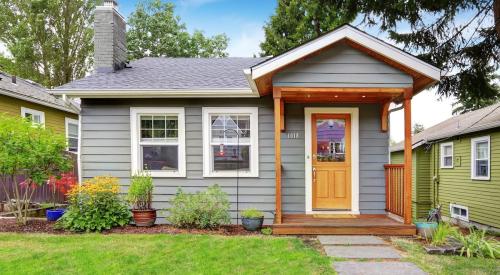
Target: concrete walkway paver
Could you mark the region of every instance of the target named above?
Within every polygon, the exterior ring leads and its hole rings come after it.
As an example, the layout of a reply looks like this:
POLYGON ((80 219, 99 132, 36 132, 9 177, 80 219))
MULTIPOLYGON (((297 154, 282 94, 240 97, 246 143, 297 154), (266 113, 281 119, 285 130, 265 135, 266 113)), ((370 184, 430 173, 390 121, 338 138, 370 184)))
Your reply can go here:
POLYGON ((385 241, 380 238, 373 236, 354 236, 332 235, 322 235, 318 237, 319 242, 323 245, 388 245, 385 241))
POLYGON ((401 257, 397 250, 391 247, 385 246, 325 246, 325 251, 328 256, 343 258, 354 259, 400 259, 401 257))
POLYGON ((427 274, 414 264, 407 262, 400 262, 401 257, 400 253, 396 249, 379 237, 373 236, 318 236, 318 240, 322 244, 327 255, 333 257, 349 259, 348 261, 337 261, 333 263, 333 267, 340 275, 362 275, 366 274, 375 275, 397 274, 408 275, 420 275, 427 274), (369 260, 373 261, 356 261, 356 259, 369 260))
POLYGON ((423 275, 427 274, 415 265, 416 264, 405 262, 398 262, 392 261, 394 262, 337 262, 333 264, 335 270, 341 275, 405 275, 423 275))

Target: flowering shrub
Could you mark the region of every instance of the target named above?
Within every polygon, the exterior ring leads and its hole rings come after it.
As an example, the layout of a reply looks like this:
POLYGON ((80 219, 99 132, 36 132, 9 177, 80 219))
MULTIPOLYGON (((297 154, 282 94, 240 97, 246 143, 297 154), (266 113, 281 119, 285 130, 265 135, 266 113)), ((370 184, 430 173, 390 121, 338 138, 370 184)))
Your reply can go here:
POLYGON ((215 228, 223 224, 226 224, 230 222, 229 210, 230 206, 226 193, 222 191, 218 184, 210 187, 205 191, 194 194, 185 194, 180 188, 171 203, 172 207, 169 209, 170 215, 167 219, 173 224, 179 227, 196 228, 215 228))
POLYGON ((104 176, 100 176, 84 182, 82 185, 77 185, 70 189, 67 194, 68 198, 69 206, 66 212, 58 222, 58 227, 73 231, 100 231, 118 226, 123 226, 129 223, 131 215, 126 203, 122 199, 119 194, 120 187, 117 178, 104 176))
POLYGON ((57 177, 53 176, 49 178, 48 184, 52 192, 52 197, 53 203, 55 206, 56 201, 55 197, 57 192, 62 193, 60 194, 65 194, 75 186, 77 185, 77 180, 75 175, 71 172, 67 173, 62 173, 60 177, 57 177))

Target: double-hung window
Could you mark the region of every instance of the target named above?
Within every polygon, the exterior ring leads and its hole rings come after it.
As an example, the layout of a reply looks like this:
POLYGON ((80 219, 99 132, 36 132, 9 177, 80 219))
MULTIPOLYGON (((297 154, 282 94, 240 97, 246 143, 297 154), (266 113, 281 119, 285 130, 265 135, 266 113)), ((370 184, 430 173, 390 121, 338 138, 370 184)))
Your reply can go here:
POLYGON ((21 107, 21 115, 22 117, 27 119, 32 122, 33 125, 39 125, 43 126, 45 122, 45 116, 44 112, 28 108, 24 107, 21 107))
POLYGON ((450 143, 442 143, 440 146, 440 168, 453 168, 453 142, 448 142, 450 143))
POLYGON ((204 160, 203 175, 206 177, 258 177, 259 170, 258 163, 258 107, 221 108, 203 107, 204 155, 204 160))
POLYGON ((132 154, 132 168, 133 172, 142 171, 149 171, 153 177, 186 177, 185 158, 185 117, 184 108, 131 108, 132 154))
POLYGON ((71 152, 78 152, 79 127, 78 120, 69 118, 65 118, 66 137, 68 146, 67 150, 71 152))
POLYGON ((485 136, 471 139, 471 178, 478 180, 490 180, 490 136, 485 136))

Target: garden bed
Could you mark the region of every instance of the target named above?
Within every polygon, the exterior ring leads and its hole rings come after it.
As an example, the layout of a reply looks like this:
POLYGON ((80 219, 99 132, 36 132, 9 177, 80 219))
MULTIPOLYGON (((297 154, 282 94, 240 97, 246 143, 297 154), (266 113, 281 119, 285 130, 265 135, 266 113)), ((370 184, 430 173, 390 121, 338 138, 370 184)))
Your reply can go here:
MULTIPOLYGON (((242 226, 230 225, 226 225, 216 229, 211 230, 205 229, 206 230, 198 229, 187 229, 177 228, 171 225, 156 225, 152 227, 139 227, 132 225, 128 225, 124 227, 117 227, 110 230, 103 231, 104 234, 185 234, 197 234, 220 235, 225 235, 229 236, 238 235, 260 235, 260 232, 250 232, 243 229, 242 226)), ((56 229, 54 227, 54 223, 43 220, 29 220, 26 225, 20 225, 16 223, 15 219, 0 219, 0 232, 29 233, 69 234, 72 232, 56 229)))

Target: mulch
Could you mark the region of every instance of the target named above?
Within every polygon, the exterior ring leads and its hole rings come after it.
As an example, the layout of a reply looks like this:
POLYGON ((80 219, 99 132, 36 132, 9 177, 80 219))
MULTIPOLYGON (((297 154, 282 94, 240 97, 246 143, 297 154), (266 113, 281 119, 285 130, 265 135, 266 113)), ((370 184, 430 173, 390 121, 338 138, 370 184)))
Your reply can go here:
MULTIPOLYGON (((242 226, 232 225, 227 225, 214 229, 188 229, 178 228, 171 225, 155 225, 151 227, 138 227, 134 225, 128 225, 123 227, 118 227, 101 232, 104 234, 194 234, 217 235, 231 236, 260 235, 262 234, 259 232, 250 232, 245 230, 242 226)), ((54 228, 54 222, 50 222, 43 220, 29 220, 26 225, 18 225, 14 219, 0 219, 0 232, 23 233, 37 233, 60 234, 76 234, 74 233, 54 228)))

